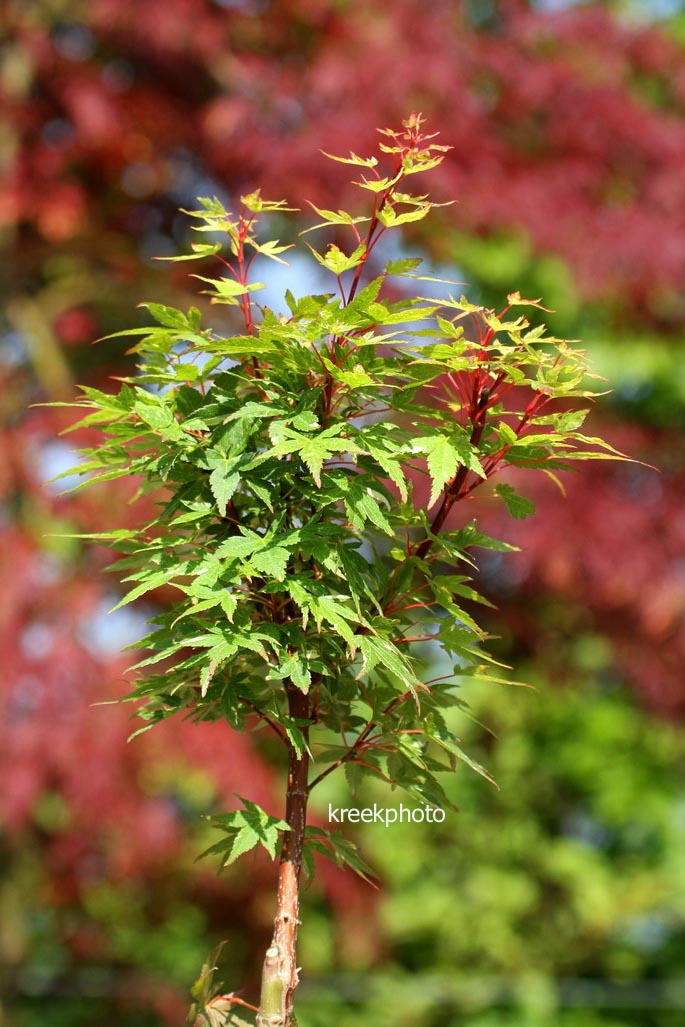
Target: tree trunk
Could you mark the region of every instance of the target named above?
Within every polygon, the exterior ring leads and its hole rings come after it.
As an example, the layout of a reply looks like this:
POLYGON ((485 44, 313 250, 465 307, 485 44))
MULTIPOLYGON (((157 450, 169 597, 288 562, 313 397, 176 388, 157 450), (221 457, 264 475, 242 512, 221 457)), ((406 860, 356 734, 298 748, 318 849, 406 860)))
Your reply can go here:
MULTIPOLYGON (((293 1011, 293 996, 298 983, 296 952, 297 933, 299 922, 299 887, 306 820, 309 756, 306 750, 299 757, 294 747, 290 746, 289 753, 285 820, 291 828, 285 835, 279 865, 277 904, 273 937, 265 956, 263 967, 260 1007, 256 1022, 258 1027, 296 1027, 293 1011)), ((288 689, 289 711, 291 717, 301 722, 309 719, 309 705, 307 697, 292 686, 288 689)), ((307 742, 307 728, 303 726, 302 731, 307 742)))

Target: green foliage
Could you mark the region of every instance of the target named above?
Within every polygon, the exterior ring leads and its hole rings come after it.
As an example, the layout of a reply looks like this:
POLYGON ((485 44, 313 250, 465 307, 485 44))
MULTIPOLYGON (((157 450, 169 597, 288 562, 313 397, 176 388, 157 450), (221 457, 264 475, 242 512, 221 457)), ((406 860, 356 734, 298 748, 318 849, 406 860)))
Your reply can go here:
MULTIPOLYGON (((207 197, 192 214, 198 231, 226 237, 227 244, 196 245, 186 259, 219 258, 224 272, 219 278, 199 275, 213 303, 238 309, 244 333, 227 337, 203 325, 200 312, 147 303, 156 325, 131 330, 140 367, 115 396, 84 388, 81 426, 98 428, 103 441, 84 452, 83 484, 135 475, 158 502, 158 514, 149 524, 94 536, 122 554, 118 567, 130 587, 120 606, 166 586, 176 597, 141 643, 146 650, 132 694, 147 728, 178 712, 197 720, 224 719, 236 729, 269 728, 298 759, 308 753, 318 771, 309 789, 343 764, 402 788, 420 802, 450 805, 440 776, 463 760, 481 773, 449 726, 448 710, 459 706, 458 684, 475 677, 497 681, 500 671, 483 646, 487 636, 464 606, 478 597, 459 570, 474 563, 473 548, 503 549, 473 527, 455 531, 444 524, 452 508, 508 466, 537 467, 551 474, 581 459, 620 454, 580 430, 588 395, 584 355, 527 321, 524 309, 542 307, 511 292, 499 313, 448 294, 440 303, 414 295, 393 300, 385 284, 389 275, 410 275, 415 261, 394 262, 366 274, 375 245, 386 231, 429 214, 430 200, 398 189, 410 175, 437 166, 446 151, 421 132, 421 117, 411 116, 400 133, 385 131, 381 151, 392 167, 384 178, 375 159, 344 158, 365 170, 358 185, 371 196, 371 211, 362 217, 317 208, 318 226, 352 233, 350 251, 331 243, 317 256, 332 275, 333 292, 297 298, 288 290, 289 317, 256 305, 250 268, 257 257, 279 260, 285 246, 265 240, 260 216, 288 209, 255 193, 245 196, 237 216, 207 197), (439 681, 423 682, 418 661, 422 643, 438 647, 450 663, 439 681), (431 484, 427 504, 415 484, 423 475, 431 484)), ((260 843, 273 858, 286 825, 245 801, 245 809, 212 820, 228 837, 212 848, 227 863, 260 843)), ((531 513, 531 505, 505 483, 495 490, 515 517, 531 513)), ((340 861, 342 845, 331 838, 317 850, 340 861)))
POLYGON ((365 880, 372 884, 373 871, 360 856, 354 843, 337 833, 330 832, 320 828, 311 826, 306 829, 305 851, 305 864, 310 875, 314 873, 314 853, 318 853, 334 861, 338 866, 343 868, 348 867, 365 880))
POLYGON ((289 825, 281 820, 269 816, 254 803, 245 799, 241 799, 245 809, 207 818, 211 823, 225 834, 225 838, 211 846, 203 855, 212 854, 220 854, 225 857, 224 866, 228 866, 241 855, 261 845, 274 860, 276 854, 276 848, 280 831, 289 830, 289 825))
MULTIPOLYGON (((527 669, 540 689, 534 695, 524 690, 472 690, 473 715, 456 712, 449 717, 476 759, 487 762, 503 787, 496 794, 471 774, 449 783, 448 793, 459 802, 460 812, 435 825, 393 824, 386 829, 359 824, 354 836, 379 872, 384 885, 378 897, 384 959, 369 972, 369 957, 358 959, 354 945, 332 979, 326 939, 334 930, 329 921, 309 923, 317 945, 303 944, 303 959, 310 968, 311 987, 301 995, 300 1022, 304 1027, 393 1023, 424 1027, 435 1024, 504 1027, 617 1027, 674 1027, 682 1018, 682 995, 677 989, 685 942, 685 895, 682 884, 681 730, 647 715, 622 688, 608 686, 578 670, 570 688, 560 688, 527 669)), ((361 807, 384 799, 381 783, 363 782, 355 800, 361 807)), ((322 798, 335 804, 349 802, 346 784, 331 778, 322 798)))
MULTIPOLYGON (((497 794, 475 776, 463 774, 448 786, 461 811, 439 824, 347 827, 383 879, 380 892, 361 895, 363 925, 344 909, 326 908, 315 885, 306 895, 301 961, 307 968, 298 1009, 299 1027, 376 1027, 377 1023, 430 1027, 437 1022, 462 1027, 674 1027, 682 1020, 677 984, 685 945, 685 899, 682 886, 682 742, 680 728, 652 718, 622 689, 604 687, 583 669, 568 688, 561 688, 527 670, 540 691, 472 689, 474 715, 495 733, 483 732, 467 714, 450 716, 474 758, 488 763, 503 789, 497 794), (383 962, 367 953, 376 930, 381 932, 383 962), (634 997, 642 991, 651 1008, 641 1008, 634 997)), ((107 900, 90 901, 89 912, 98 912, 107 938, 120 938, 113 963, 117 971, 134 964, 135 980, 152 994, 160 979, 182 989, 215 941, 205 923, 192 930, 202 865, 187 870, 188 895, 168 886, 140 889, 129 897, 130 885, 109 885, 107 900), (155 894, 153 922, 146 924, 141 912, 155 894), (168 958, 159 964, 160 950, 167 948, 168 958)), ((116 976, 110 997, 25 997, 12 1014, 18 1027, 71 1027, 99 1023, 157 1027, 164 1021, 152 1012, 135 1015, 133 986, 124 1013, 115 1000, 126 987, 116 976)), ((57 939, 44 937, 27 952, 25 972, 38 978, 58 955, 57 939)), ((348 782, 332 774, 321 790, 322 803, 350 804, 348 782)), ((358 785, 355 803, 388 802, 383 783, 368 780, 358 785)), ((220 958, 223 979, 238 973, 236 936, 220 958)), ((96 950, 86 969, 106 977, 107 965, 96 950)), ((204 897, 204 921, 215 920, 215 889, 204 897)), ((23 893, 40 894, 47 881, 22 879, 23 893)), ((79 980, 63 951, 60 980, 79 980)), ((28 926, 35 933, 42 919, 35 911, 28 926)), ((196 810, 208 798, 196 796, 196 810)))

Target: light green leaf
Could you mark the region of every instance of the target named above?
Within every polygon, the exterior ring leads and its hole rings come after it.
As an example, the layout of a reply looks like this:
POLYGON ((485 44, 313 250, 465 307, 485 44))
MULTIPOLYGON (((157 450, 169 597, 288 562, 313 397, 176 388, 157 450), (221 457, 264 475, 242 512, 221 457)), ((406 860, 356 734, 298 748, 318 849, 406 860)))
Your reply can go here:
POLYGON ((285 548, 278 546, 272 546, 252 555, 250 562, 251 567, 260 574, 265 576, 274 578, 279 581, 283 581, 286 573, 286 569, 290 556, 290 552, 285 548))
POLYGON ((362 656, 362 666, 358 678, 370 673, 379 663, 403 683, 414 677, 412 669, 395 645, 387 639, 371 635, 358 635, 357 640, 362 656))
POLYGON ((230 560, 248 557, 263 545, 263 541, 259 536, 253 535, 235 535, 223 542, 219 547, 215 555, 220 559, 230 560))
POLYGON ((276 857, 277 846, 282 832, 290 830, 289 825, 284 821, 269 815, 255 803, 238 795, 245 809, 206 818, 213 826, 226 833, 227 838, 204 851, 199 858, 209 854, 221 853, 225 858, 222 866, 229 866, 241 855, 260 845, 267 851, 273 861, 276 857))
POLYGON ((302 235, 315 230, 319 228, 334 225, 351 225, 370 221, 370 217, 353 217, 345 211, 335 211, 319 208, 310 201, 310 205, 323 220, 323 221, 301 232, 302 235))
POLYGON ((424 722, 424 731, 433 741, 455 758, 465 764, 497 788, 497 784, 488 771, 464 752, 459 743, 459 739, 450 732, 445 725, 436 720, 433 715, 429 715, 424 722))
POLYGON ((423 219, 429 214, 432 204, 426 203, 413 210, 398 213, 390 206, 385 206, 378 214, 379 221, 386 227, 396 227, 406 223, 415 222, 423 219))
POLYGON ((210 487, 217 504, 217 508, 222 517, 226 516, 228 502, 232 497, 240 481, 240 475, 235 469, 241 461, 234 459, 221 459, 210 475, 209 480, 210 487))
POLYGON ((362 263, 366 249, 365 243, 361 243, 351 254, 347 255, 336 245, 331 242, 325 254, 321 254, 313 247, 309 246, 310 251, 317 261, 328 270, 337 275, 357 267, 362 263))
POLYGON ((347 158, 334 155, 322 150, 321 152, 328 158, 334 161, 346 164, 371 168, 375 167, 378 163, 378 159, 376 157, 364 158, 359 156, 352 151, 347 158))
POLYGON ((139 305, 148 309, 157 322, 163 326, 175 329, 183 330, 191 327, 188 322, 187 316, 177 309, 157 303, 146 302, 139 305))
POLYGON ((427 466, 432 482, 432 486, 428 506, 428 510, 434 505, 446 485, 452 480, 455 475, 457 467, 462 461, 459 453, 453 444, 444 435, 436 434, 413 440, 413 445, 427 456, 427 466))
POLYGON ((386 263, 386 274, 393 275, 402 275, 415 269, 423 263, 422 258, 403 258, 386 263))

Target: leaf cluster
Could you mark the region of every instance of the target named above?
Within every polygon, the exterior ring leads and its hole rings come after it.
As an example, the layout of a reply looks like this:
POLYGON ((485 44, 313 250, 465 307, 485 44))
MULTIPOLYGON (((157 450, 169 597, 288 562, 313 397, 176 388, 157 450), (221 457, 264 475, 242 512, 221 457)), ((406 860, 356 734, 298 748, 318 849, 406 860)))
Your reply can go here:
MULTIPOLYGON (((376 244, 386 232, 431 212, 427 196, 404 192, 406 178, 439 165, 446 150, 423 133, 421 116, 411 116, 400 132, 385 130, 380 155, 391 167, 382 174, 377 158, 336 158, 364 170, 359 186, 372 197, 367 216, 318 209, 319 226, 351 233, 347 252, 336 243, 314 253, 331 275, 332 290, 323 295, 285 295, 289 313, 280 315, 255 303, 251 267, 257 256, 281 261, 282 244, 264 240, 261 215, 283 216, 284 205, 250 193, 235 216, 218 199, 202 199, 195 228, 227 241, 196 244, 184 259, 220 259, 221 277, 201 276, 214 302, 235 308, 242 325, 230 336, 204 325, 200 311, 147 304, 156 325, 132 329, 140 369, 114 395, 83 388, 79 426, 99 428, 102 442, 84 453, 83 484, 134 475, 157 500, 157 516, 148 524, 94 536, 122 554, 117 566, 129 587, 121 606, 166 586, 177 598, 153 620, 133 693, 146 729, 179 711, 197 720, 224 719, 237 730, 270 729, 290 752, 310 754, 315 768, 310 790, 337 767, 382 778, 423 802, 449 806, 439 775, 463 762, 487 778, 446 725, 445 711, 461 703, 457 686, 470 677, 507 680, 485 647, 487 639, 472 612, 481 600, 469 581, 477 549, 512 549, 480 532, 474 521, 458 528, 445 524, 453 506, 484 486, 519 517, 532 509, 508 482, 491 491, 488 481, 508 466, 540 468, 553 476, 578 460, 614 454, 606 444, 579 431, 588 408, 584 354, 527 322, 525 307, 541 305, 512 292, 499 313, 450 294, 439 302, 416 295, 415 259, 374 265, 376 244), (423 663, 440 651, 450 670, 440 680, 424 681, 423 663), (428 479, 428 500, 422 499, 421 478, 428 479)), ((260 843, 273 857, 283 824, 244 800, 245 809, 213 820, 227 836, 213 848, 226 864, 260 843)), ((332 839, 311 838, 311 848, 354 865, 356 857, 332 839)))

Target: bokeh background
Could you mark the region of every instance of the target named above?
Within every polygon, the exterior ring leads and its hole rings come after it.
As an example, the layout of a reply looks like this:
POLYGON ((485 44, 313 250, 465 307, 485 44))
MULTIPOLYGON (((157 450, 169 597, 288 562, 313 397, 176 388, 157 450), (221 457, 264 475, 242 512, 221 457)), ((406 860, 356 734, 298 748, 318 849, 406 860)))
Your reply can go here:
MULTIPOLYGON (((489 531, 523 547, 520 555, 484 562, 480 585, 499 608, 492 621, 499 653, 539 690, 471 691, 474 716, 461 727, 472 752, 493 770, 500 792, 464 771, 448 785, 461 811, 441 825, 359 829, 357 839, 382 879, 380 891, 329 868, 306 892, 302 941, 301 1027, 675 1027, 685 1019, 685 807, 681 724, 685 705, 685 372, 685 11, 679 2, 572 3, 550 0, 7 0, 0 16, 2 314, 0 318, 0 782, 0 1024, 4 1027, 163 1027, 184 1022, 188 988, 205 956, 223 938, 222 978, 252 999, 272 911, 274 869, 259 859, 217 878, 213 867, 192 862, 207 840, 200 817, 246 793, 278 813, 278 776, 267 747, 217 726, 167 722, 128 745, 130 708, 92 705, 122 695, 127 657, 119 654, 166 595, 106 617, 118 594, 107 553, 64 535, 101 530, 137 515, 125 487, 64 496, 43 481, 74 464, 69 411, 30 404, 71 399, 75 382, 103 387, 132 368, 121 341, 92 345, 93 338, 145 321, 137 301, 198 302, 192 278, 152 259, 179 251, 187 236, 186 208, 201 194, 231 199, 256 186, 299 207, 357 202, 319 150, 371 152, 379 128, 421 109, 453 149, 431 182, 435 200, 458 199, 405 236, 405 247, 469 283, 469 296, 493 304, 512 288, 544 299, 557 334, 582 341, 613 390, 593 415, 593 428, 660 471, 638 465, 594 464, 568 479, 566 500, 550 485, 523 484, 538 506, 537 519, 502 523, 482 504, 489 531)), ((323 801, 348 801, 346 782, 332 780, 323 801)))

